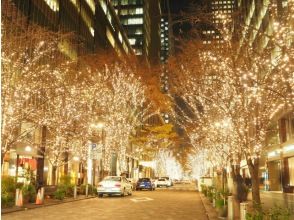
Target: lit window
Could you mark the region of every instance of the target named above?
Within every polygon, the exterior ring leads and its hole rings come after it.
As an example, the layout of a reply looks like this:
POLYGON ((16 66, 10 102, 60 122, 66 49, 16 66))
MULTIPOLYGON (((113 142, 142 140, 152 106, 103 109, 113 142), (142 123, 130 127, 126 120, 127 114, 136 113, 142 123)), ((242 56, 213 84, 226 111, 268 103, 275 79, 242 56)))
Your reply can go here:
POLYGON ((143 14, 143 8, 136 8, 135 10, 135 14, 143 14))
POLYGON ((122 36, 120 32, 118 34, 119 41, 122 43, 122 36))
POLYGON ((115 41, 113 36, 109 28, 107 26, 106 35, 110 43, 113 47, 114 49, 115 45, 115 41))
POLYGON ((143 24, 143 18, 130 18, 127 20, 127 24, 143 24))
POLYGON ((131 45, 135 45, 136 43, 136 39, 134 38, 129 38, 129 41, 131 45))
POLYGON ((120 15, 128 15, 128 10, 127 9, 123 9, 120 11, 120 15))
POLYGON ((51 9, 52 10, 56 12, 57 11, 59 11, 59 5, 58 0, 45 0, 46 3, 51 9))
POLYGON ((107 10, 107 6, 105 0, 100 0, 100 4, 105 14, 106 14, 107 10))
POLYGON ((93 27, 90 27, 89 29, 92 36, 94 36, 94 31, 93 27))
POLYGON ((91 9, 94 15, 95 13, 95 4, 94 0, 86 0, 87 5, 88 4, 91 9))

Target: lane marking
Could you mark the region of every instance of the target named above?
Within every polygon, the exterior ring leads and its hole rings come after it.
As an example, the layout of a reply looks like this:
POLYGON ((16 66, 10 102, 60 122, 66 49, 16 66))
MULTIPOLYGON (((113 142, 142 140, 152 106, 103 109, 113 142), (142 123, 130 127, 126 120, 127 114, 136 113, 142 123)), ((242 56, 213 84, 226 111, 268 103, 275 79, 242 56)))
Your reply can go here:
POLYGON ((155 200, 148 197, 137 197, 139 198, 130 199, 131 201, 136 202, 143 202, 155 200))

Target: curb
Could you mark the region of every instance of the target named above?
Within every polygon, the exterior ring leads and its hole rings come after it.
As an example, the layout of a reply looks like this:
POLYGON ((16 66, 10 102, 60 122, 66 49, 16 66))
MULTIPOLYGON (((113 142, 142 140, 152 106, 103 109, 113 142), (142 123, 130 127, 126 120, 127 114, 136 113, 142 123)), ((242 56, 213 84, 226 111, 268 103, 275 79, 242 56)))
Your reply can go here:
POLYGON ((40 208, 45 207, 51 206, 58 205, 66 203, 74 202, 82 200, 91 199, 97 197, 95 196, 89 196, 89 197, 73 199, 66 200, 58 202, 51 203, 47 204, 37 205, 30 207, 13 207, 16 209, 10 210, 1 209, 1 215, 5 215, 11 213, 22 211, 26 211, 28 210, 40 208))
POLYGON ((205 209, 207 217, 208 220, 217 220, 222 219, 224 218, 219 218, 216 211, 215 210, 204 196, 199 192, 199 195, 202 203, 205 209))

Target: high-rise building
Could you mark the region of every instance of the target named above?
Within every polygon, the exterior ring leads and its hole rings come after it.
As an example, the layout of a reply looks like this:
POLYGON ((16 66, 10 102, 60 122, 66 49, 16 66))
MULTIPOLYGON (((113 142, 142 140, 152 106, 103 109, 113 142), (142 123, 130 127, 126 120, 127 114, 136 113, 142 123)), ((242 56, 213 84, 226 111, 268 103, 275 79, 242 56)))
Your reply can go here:
POLYGON ((160 54, 159 50, 160 46, 160 16, 161 12, 159 0, 111 0, 112 3, 119 17, 121 23, 125 29, 130 43, 136 55, 143 60, 145 60, 149 63, 158 63, 160 58, 160 54))
POLYGON ((170 37, 169 28, 168 9, 169 11, 168 4, 168 0, 165 0, 161 1, 162 14, 160 24, 161 33, 160 31, 161 44, 160 55, 160 59, 162 63, 166 63, 167 60, 169 55, 170 47, 169 41, 170 37))
POLYGON ((232 24, 233 17, 233 13, 235 9, 235 0, 212 0, 208 2, 208 11, 207 11, 210 16, 209 20, 208 18, 208 23, 203 25, 202 27, 203 27, 201 35, 203 40, 203 44, 208 44, 208 45, 213 43, 218 48, 223 48, 224 46, 224 40, 225 34, 223 30, 226 29, 230 29, 232 24))
POLYGON ((100 49, 114 49, 118 55, 128 54, 132 52, 128 39, 123 29, 111 4, 104 0, 97 1, 93 0, 42 0, 38 1, 24 0, 11 0, 13 1, 4 0, 2 3, 2 16, 14 20, 24 20, 24 24, 37 24, 55 31, 72 32, 75 36, 71 42, 63 42, 63 53, 74 59, 81 54, 92 53, 100 49))

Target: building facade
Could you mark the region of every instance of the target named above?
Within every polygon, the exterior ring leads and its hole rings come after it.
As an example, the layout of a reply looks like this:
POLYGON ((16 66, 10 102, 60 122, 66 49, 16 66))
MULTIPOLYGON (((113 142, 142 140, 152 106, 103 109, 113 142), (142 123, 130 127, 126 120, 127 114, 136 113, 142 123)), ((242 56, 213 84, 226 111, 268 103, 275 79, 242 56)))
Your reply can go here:
POLYGON ((135 53, 139 59, 148 63, 149 64, 158 64, 160 57, 160 14, 161 14, 160 3, 158 0, 112 0, 111 3, 112 3, 119 18, 121 23, 126 31, 129 41, 135 53))

